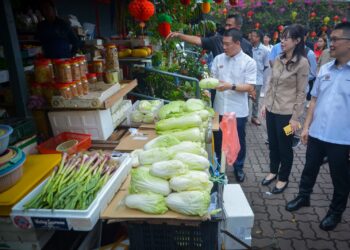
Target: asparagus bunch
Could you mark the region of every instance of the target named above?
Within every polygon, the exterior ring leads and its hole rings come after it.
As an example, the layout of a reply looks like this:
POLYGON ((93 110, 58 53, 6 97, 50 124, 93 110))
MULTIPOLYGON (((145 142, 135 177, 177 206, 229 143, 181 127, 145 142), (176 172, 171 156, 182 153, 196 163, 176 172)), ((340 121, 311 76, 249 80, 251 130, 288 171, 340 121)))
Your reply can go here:
POLYGON ((43 188, 34 198, 24 205, 24 209, 70 209, 83 210, 88 208, 95 198, 98 192, 104 185, 118 167, 115 161, 111 160, 109 155, 98 152, 95 152, 90 154, 83 153, 76 154, 70 157, 66 154, 63 155, 60 165, 56 168, 43 188))

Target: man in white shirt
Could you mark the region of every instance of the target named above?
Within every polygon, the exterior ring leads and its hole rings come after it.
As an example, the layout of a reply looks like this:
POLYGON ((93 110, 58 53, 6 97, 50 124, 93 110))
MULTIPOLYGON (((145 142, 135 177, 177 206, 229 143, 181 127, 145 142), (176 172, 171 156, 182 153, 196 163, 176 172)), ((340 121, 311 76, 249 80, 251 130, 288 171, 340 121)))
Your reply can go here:
MULTIPOLYGON (((214 102, 214 110, 219 113, 221 119, 225 112, 235 112, 237 119, 237 130, 241 148, 236 161, 234 164, 234 172, 237 182, 243 182, 245 177, 243 169, 246 151, 245 134, 245 127, 249 113, 248 100, 248 92, 253 92, 256 84, 256 64, 254 60, 242 51, 241 45, 242 33, 234 28, 229 30, 226 30, 223 36, 223 43, 224 53, 221 54, 215 57, 211 68, 213 77, 219 79, 221 83, 216 89, 217 91, 214 102)), ((220 159, 221 153, 222 135, 221 131, 215 135, 215 148, 216 154, 220 159)))
POLYGON ((252 115, 251 122, 256 125, 260 127, 261 123, 258 118, 259 108, 259 102, 261 90, 264 82, 264 72, 269 66, 269 50, 263 45, 261 41, 263 40, 263 34, 261 31, 257 30, 253 30, 251 33, 251 40, 250 40, 253 46, 253 58, 256 62, 257 68, 257 76, 255 89, 256 95, 255 99, 253 99, 252 110, 252 115))
POLYGON ((350 22, 347 22, 336 25, 330 36, 330 55, 336 59, 322 66, 316 79, 315 84, 311 92, 312 97, 301 136, 302 142, 307 145, 306 158, 305 166, 301 176, 298 196, 287 204, 286 210, 290 211, 294 211, 306 206, 310 206, 310 197, 320 169, 323 162, 324 157, 327 156, 329 165, 330 173, 334 189, 332 200, 328 211, 326 215, 322 220, 320 224, 320 228, 326 231, 334 229, 341 220, 342 215, 346 208, 347 203, 350 191, 350 163, 349 159, 350 145, 350 65, 350 22))

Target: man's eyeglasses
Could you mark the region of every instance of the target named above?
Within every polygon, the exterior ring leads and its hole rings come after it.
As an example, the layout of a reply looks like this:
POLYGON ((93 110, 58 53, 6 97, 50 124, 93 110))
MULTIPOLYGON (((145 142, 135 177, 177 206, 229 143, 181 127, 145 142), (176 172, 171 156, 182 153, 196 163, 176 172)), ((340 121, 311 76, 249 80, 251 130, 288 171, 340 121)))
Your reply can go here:
POLYGON ((350 37, 330 37, 330 41, 334 43, 335 43, 340 40, 350 40, 350 37))

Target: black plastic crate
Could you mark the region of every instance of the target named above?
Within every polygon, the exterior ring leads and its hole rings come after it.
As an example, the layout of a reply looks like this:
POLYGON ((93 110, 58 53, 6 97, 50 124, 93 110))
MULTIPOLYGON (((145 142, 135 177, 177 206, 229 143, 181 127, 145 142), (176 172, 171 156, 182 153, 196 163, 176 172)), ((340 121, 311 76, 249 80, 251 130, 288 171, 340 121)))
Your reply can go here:
POLYGON ((206 221, 200 223, 197 225, 187 225, 183 224, 177 225, 172 225, 164 223, 162 224, 157 224, 128 222, 127 224, 130 243, 130 250, 183 250, 213 250, 218 249, 218 221, 206 221))
POLYGON ((31 118, 24 119, 20 118, 10 118, 6 119, 0 119, 0 124, 5 124, 10 126, 13 128, 13 132, 10 136, 10 140, 9 144, 11 145, 19 141, 27 138, 32 136, 37 133, 36 132, 36 128, 34 120, 31 118))

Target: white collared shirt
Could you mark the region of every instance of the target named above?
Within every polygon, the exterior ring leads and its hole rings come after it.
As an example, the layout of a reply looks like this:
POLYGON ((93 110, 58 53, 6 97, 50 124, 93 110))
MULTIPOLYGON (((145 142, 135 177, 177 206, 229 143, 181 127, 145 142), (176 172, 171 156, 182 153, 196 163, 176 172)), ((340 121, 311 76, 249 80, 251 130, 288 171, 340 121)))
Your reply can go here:
POLYGON ((263 44, 259 43, 260 44, 256 47, 253 47, 252 52, 253 50, 253 57, 256 62, 257 66, 257 74, 256 85, 263 85, 264 81, 264 69, 269 67, 269 52, 267 48, 263 44))
POLYGON ((326 142, 344 145, 350 145, 350 60, 346 64, 340 67, 335 66, 335 60, 334 60, 322 66, 317 77, 312 90, 311 95, 317 98, 316 100, 316 104, 311 125, 309 129, 309 135, 318 139, 326 142))
MULTIPOLYGON (((244 84, 249 84, 256 85, 256 77, 257 71, 256 62, 250 57, 241 50, 236 56, 230 57, 223 53, 215 57, 211 69, 213 77, 225 82, 237 85, 244 84)), ((225 112, 235 112, 238 118, 246 117, 249 115, 248 98, 248 92, 239 92, 231 90, 227 90, 225 91, 216 91, 216 94, 214 102, 214 110, 220 114, 220 115, 224 115, 225 112)))

